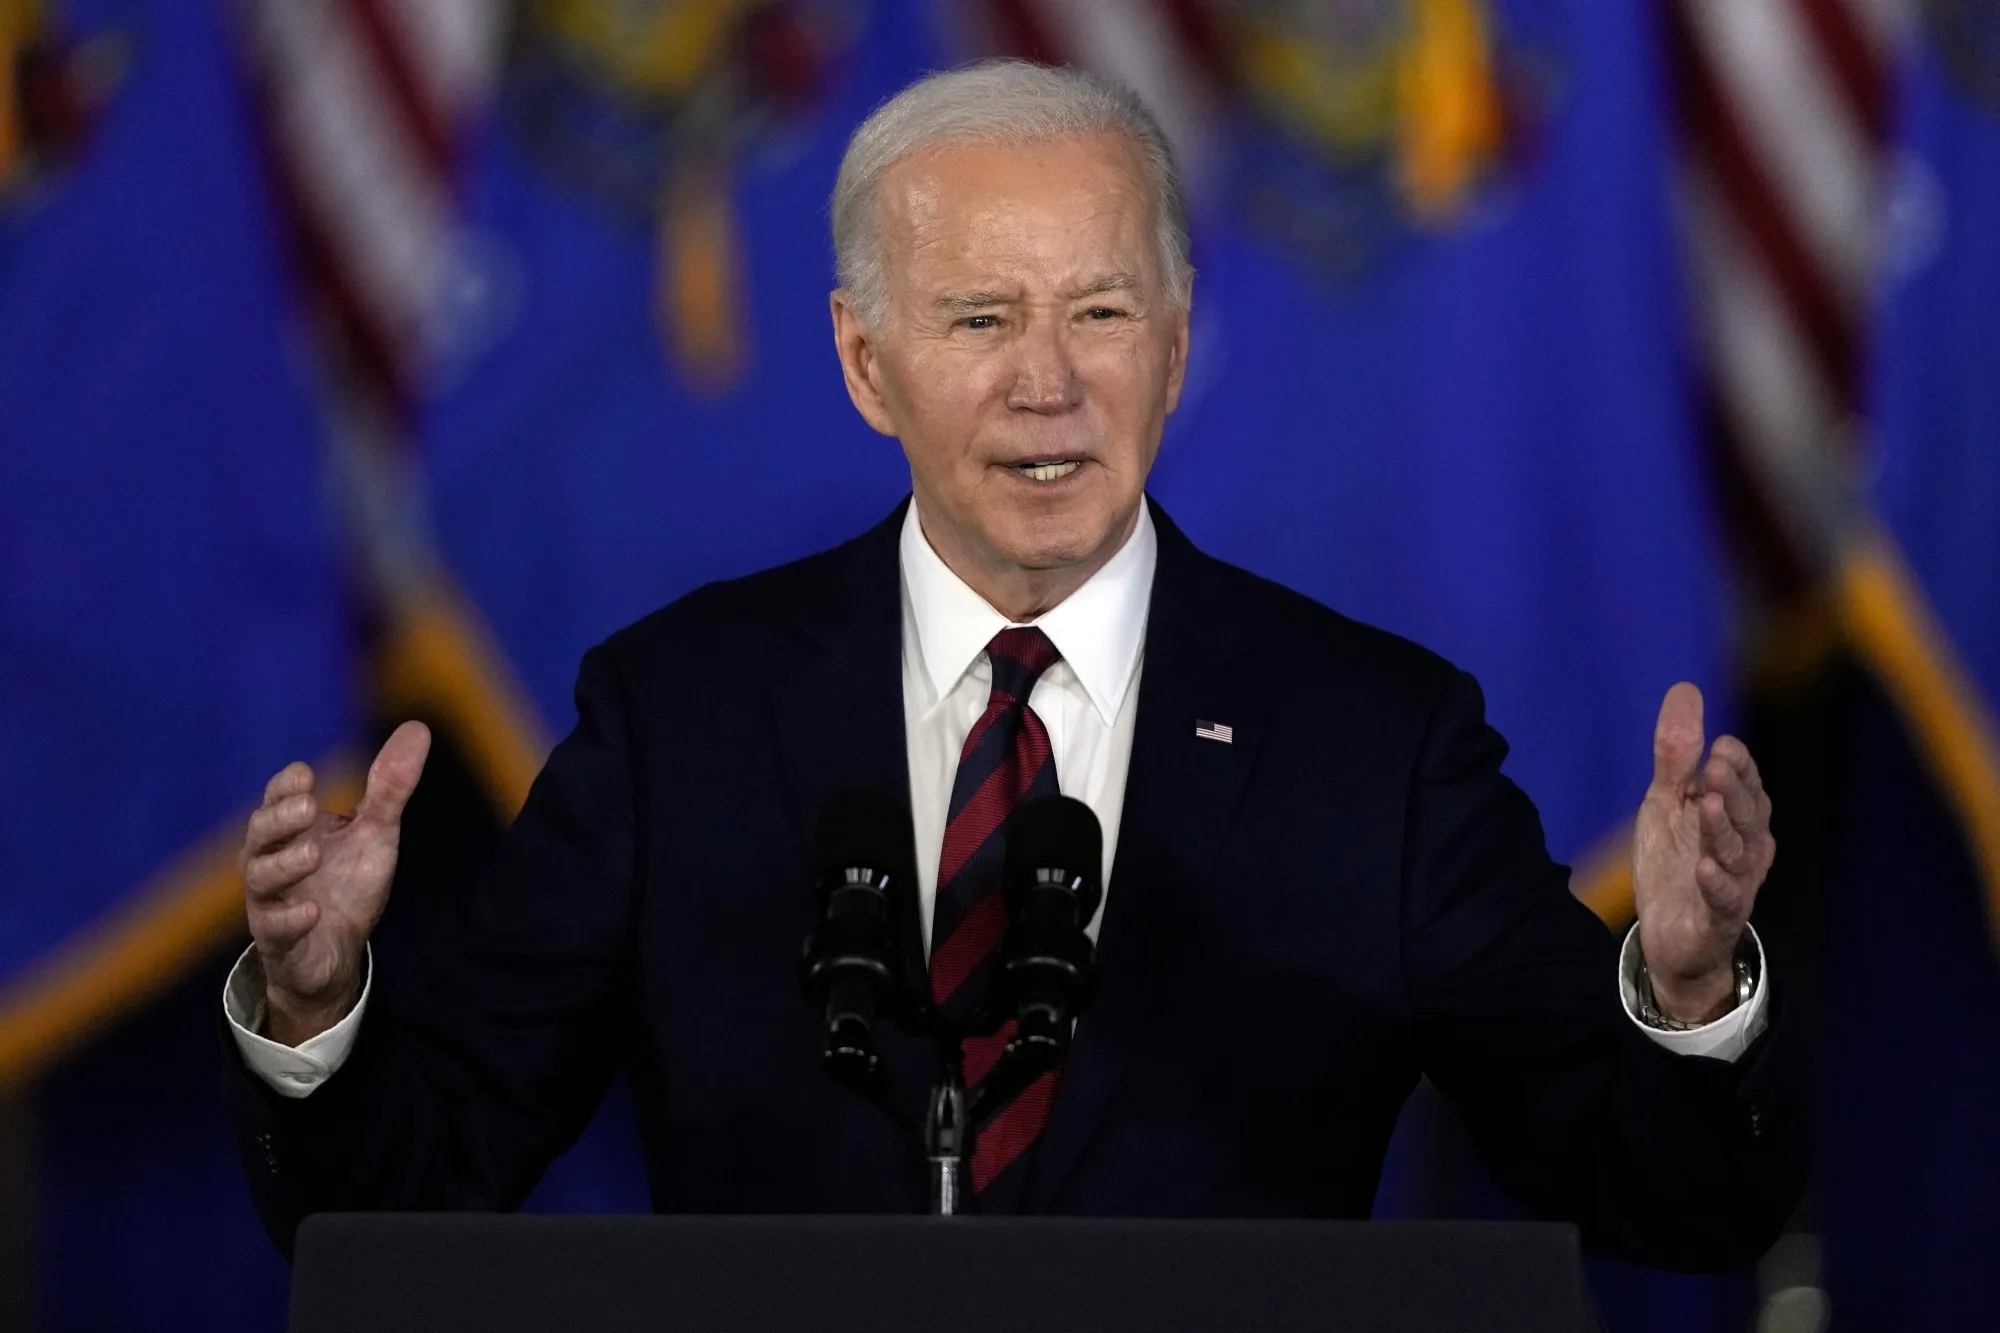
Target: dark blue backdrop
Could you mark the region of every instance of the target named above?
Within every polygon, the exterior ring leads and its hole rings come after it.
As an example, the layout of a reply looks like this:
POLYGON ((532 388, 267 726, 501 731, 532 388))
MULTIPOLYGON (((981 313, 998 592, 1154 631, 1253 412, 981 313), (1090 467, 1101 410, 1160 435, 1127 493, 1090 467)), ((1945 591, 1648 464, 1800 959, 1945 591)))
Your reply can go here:
MULTIPOLYGON (((1521 0, 1487 6, 1496 95, 1514 97, 1508 139, 1470 149, 1466 190, 1448 209, 1422 213, 1399 192, 1392 146, 1337 163, 1243 107, 1217 124, 1197 212, 1194 372, 1154 480, 1169 510, 1208 549, 1436 647, 1479 675, 1559 856, 1578 859, 1623 828, 1649 774, 1651 719, 1667 684, 1692 677, 1727 717, 1724 589, 1690 408, 1656 36, 1646 6, 1521 0)), ((222 6, 207 0, 78 0, 61 8, 72 31, 126 40, 131 63, 71 165, 0 207, 0 987, 91 929, 170 858, 247 809, 269 770, 356 740, 359 661, 328 458, 295 321, 299 306, 222 6)), ((605 633, 687 589, 839 541, 887 511, 908 482, 895 443, 871 435, 846 402, 829 342, 824 204, 846 133, 872 105, 915 74, 963 55, 924 3, 853 5, 820 97, 743 127, 724 199, 741 260, 745 347, 738 378, 719 387, 673 356, 655 319, 658 220, 582 185, 563 159, 603 146, 529 137, 525 89, 505 82, 468 145, 464 248, 507 293, 418 412, 419 503, 447 579, 475 610, 549 731, 565 728, 577 657, 605 633)), ((1860 1327, 1955 1327, 1994 1300, 1978 1261, 1994 1244, 1996 981, 1977 875, 1890 710, 1855 731, 1863 756, 1834 919, 1830 1215, 1838 1292, 1860 1327)), ((214 1065, 221 952, 186 986, 63 1065, 41 1087, 49 1328, 277 1328, 285 1273, 257 1233, 225 1142, 214 1065)), ((1993 119, 1927 63, 1915 71, 1907 137, 1952 211, 1948 240, 1892 293, 1879 342, 1880 506, 1990 700, 2000 688, 2000 378, 1989 370, 2000 319, 2000 134, 1993 119)), ((1738 1326, 1747 1280, 1673 1280, 1628 1271, 1601 1275, 1619 1328, 1738 1326)), ((645 1206, 622 1095, 537 1199, 564 1210, 645 1206)), ((1401 1138, 1383 1207, 1486 1206, 1427 1127, 1401 1138)), ((572 93, 616 114, 615 93, 580 83, 572 93)))

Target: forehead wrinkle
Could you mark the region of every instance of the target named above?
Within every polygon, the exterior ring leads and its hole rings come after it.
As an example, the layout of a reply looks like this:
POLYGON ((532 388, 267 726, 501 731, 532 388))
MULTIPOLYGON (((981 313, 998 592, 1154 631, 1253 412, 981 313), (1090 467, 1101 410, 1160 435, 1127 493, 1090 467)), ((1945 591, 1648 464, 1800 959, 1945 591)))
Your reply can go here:
POLYGON ((1148 288, 1147 272, 1154 267, 1152 251, 1143 238, 1107 209, 1063 227, 1052 251, 1049 240, 1011 223, 1014 210, 998 208, 973 217, 965 227, 927 229, 909 252, 941 263, 952 277, 940 284, 952 288, 945 295, 977 292, 995 299, 1018 299, 1017 295, 997 296, 1026 285, 1068 300, 1114 292, 1144 293, 1148 288), (1069 244, 1072 237, 1094 229, 1103 233, 1080 252, 1069 244), (1104 220, 1113 224, 1107 228, 1097 228, 1104 220))
MULTIPOLYGON (((902 288, 913 277, 924 287, 955 270, 956 280, 938 284, 961 288, 930 299, 932 307, 942 313, 1024 299, 1024 294, 1003 295, 994 288, 1013 289, 1023 283, 1063 293, 1069 300, 1117 290, 1143 294, 1149 287, 1142 274, 1157 260, 1149 240, 1152 198, 1125 172, 1104 173, 1074 182, 1071 190, 1029 201, 1010 194, 981 194, 975 183, 968 198, 948 190, 942 176, 959 145, 941 146, 917 153, 892 166, 882 195, 887 225, 881 235, 892 283, 902 288), (1094 254, 1079 264, 1077 255, 1041 254, 1040 232, 1028 217, 1050 205, 1083 204, 1059 230, 1066 236, 1095 233, 1094 254), (913 263, 931 271, 926 278, 910 270, 913 263)), ((1121 143, 1120 157, 1131 151, 1121 143)))
POLYGON ((902 188, 883 190, 885 198, 908 225, 917 231, 944 227, 968 233, 1016 230, 1024 214, 1043 206, 1082 203, 1081 215, 1068 222, 1072 230, 1100 223, 1108 216, 1114 229, 1131 225, 1144 234, 1151 228, 1151 198, 1121 171, 1069 181, 1066 195, 1044 195, 1040 200, 1026 201, 1011 193, 996 193, 968 206, 960 199, 949 199, 939 173, 955 155, 944 149, 934 149, 898 164, 890 179, 902 188), (957 217, 951 217, 954 201, 961 204, 957 217))

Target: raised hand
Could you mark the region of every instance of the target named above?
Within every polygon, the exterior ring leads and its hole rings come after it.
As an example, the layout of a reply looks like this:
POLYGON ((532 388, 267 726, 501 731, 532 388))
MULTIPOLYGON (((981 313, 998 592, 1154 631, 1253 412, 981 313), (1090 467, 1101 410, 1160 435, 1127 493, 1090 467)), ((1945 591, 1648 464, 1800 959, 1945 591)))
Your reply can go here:
POLYGON ((1654 742, 1654 775, 1634 824, 1633 877, 1641 945, 1658 1006, 1670 1016, 1689 1022, 1708 1021, 1729 1010, 1734 992, 1733 953, 1776 853, 1770 829, 1771 803, 1747 746, 1733 736, 1718 736, 1704 763, 1703 699, 1697 687, 1684 681, 1669 689, 1659 713, 1654 742))
POLYGON ((295 761, 268 782, 262 806, 250 817, 241 856, 249 927, 265 973, 268 1036, 293 1046, 332 1027, 353 1008, 359 996, 366 943, 386 904, 398 854, 402 813, 421 776, 430 745, 430 731, 420 723, 406 722, 389 737, 370 767, 362 799, 352 815, 324 812, 315 796, 313 769, 295 761))

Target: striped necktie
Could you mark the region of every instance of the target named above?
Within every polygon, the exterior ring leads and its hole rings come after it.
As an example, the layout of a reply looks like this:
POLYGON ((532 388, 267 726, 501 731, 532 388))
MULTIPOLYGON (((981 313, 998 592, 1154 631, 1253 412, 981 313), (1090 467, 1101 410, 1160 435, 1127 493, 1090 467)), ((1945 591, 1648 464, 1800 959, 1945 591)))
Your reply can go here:
MULTIPOLYGON (((1061 656, 1046 635, 1034 627, 1001 630, 987 646, 993 680, 988 705, 966 738, 954 780, 938 872, 929 975, 932 1001, 949 1019, 964 1020, 985 998, 1007 922, 1001 883, 1007 828, 1013 815, 1026 801, 1060 792, 1048 731, 1027 703, 1036 681, 1061 656)), ((1060 1070, 1042 1074, 987 1122, 974 1141, 967 1175, 983 1212, 1008 1211, 1016 1199, 1031 1149, 1046 1123, 1060 1070)), ((996 1064, 1015 1027, 1011 1020, 995 1034, 961 1043, 967 1089, 975 1089, 996 1064)))

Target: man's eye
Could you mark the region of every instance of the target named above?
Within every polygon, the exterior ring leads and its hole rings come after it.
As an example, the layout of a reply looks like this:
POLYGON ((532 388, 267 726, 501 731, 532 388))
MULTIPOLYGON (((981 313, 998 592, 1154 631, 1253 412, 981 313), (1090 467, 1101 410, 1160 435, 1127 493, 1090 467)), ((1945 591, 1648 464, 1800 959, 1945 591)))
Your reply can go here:
POLYGON ((983 314, 967 317, 960 321, 961 325, 969 329, 984 330, 998 327, 999 317, 991 314, 983 314))
POLYGON ((1122 318, 1127 313, 1119 308, 1099 306, 1091 308, 1086 312, 1088 318, 1099 321, 1122 318))

